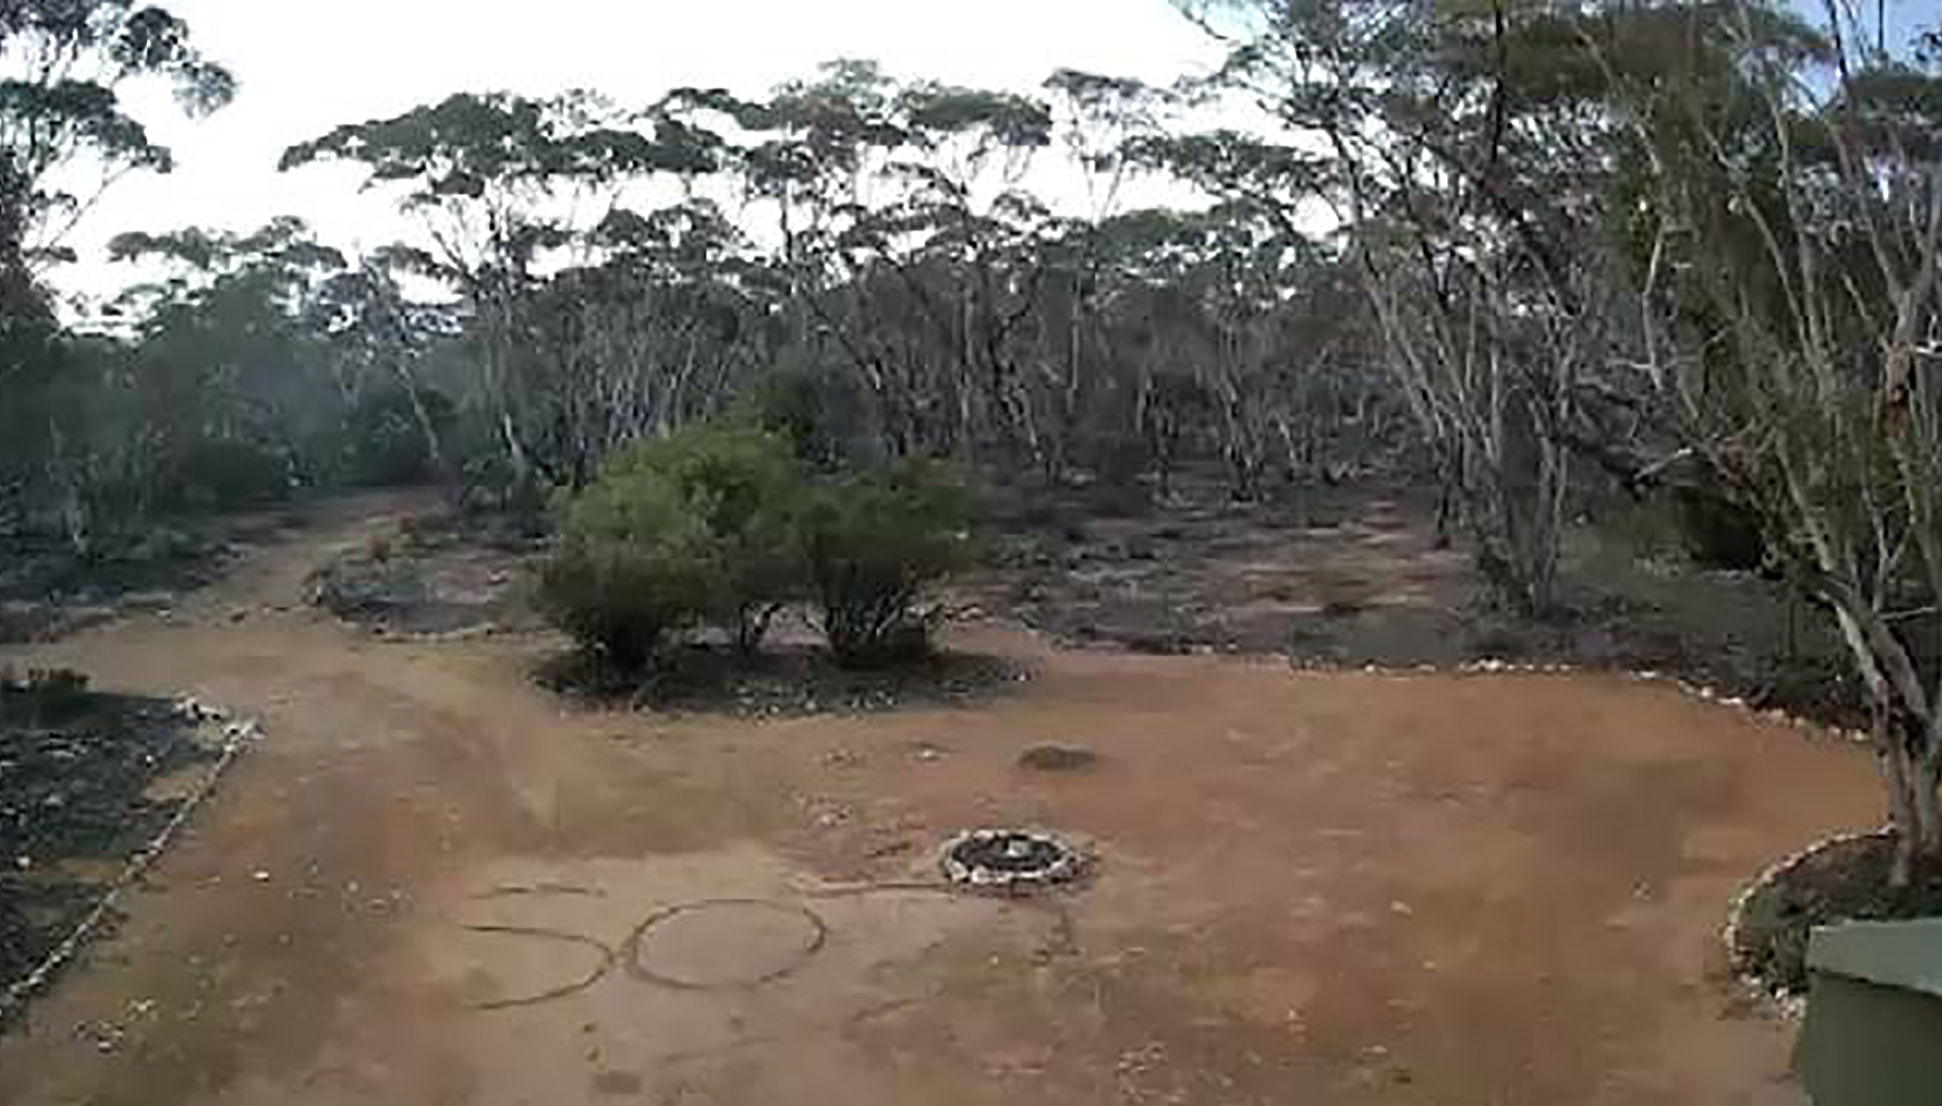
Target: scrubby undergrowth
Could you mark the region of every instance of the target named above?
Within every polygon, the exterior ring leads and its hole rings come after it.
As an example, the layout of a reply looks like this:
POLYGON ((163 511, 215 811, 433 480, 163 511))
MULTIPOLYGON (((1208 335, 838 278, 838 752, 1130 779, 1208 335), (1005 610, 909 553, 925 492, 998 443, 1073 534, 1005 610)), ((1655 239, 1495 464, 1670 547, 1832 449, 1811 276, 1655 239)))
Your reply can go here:
POLYGON ((0 993, 33 970, 98 902, 109 887, 102 868, 118 870, 167 823, 181 800, 153 793, 157 780, 212 759, 216 752, 163 700, 93 692, 79 674, 59 672, 0 678, 0 993))
POLYGON ((1456 667, 1483 659, 1620 671, 1652 670, 1738 697, 1750 705, 1850 727, 1866 722, 1863 698, 1841 644, 1820 613, 1788 597, 1785 584, 1756 574, 1697 568, 1672 534, 1642 533, 1640 523, 1613 510, 1573 527, 1566 537, 1559 609, 1542 620, 1490 602, 1468 554, 1435 545, 1433 491, 1385 482, 1295 490, 1275 501, 1235 502, 1216 481, 1182 478, 1166 503, 1151 503, 1095 488, 1043 494, 1018 491, 996 503, 988 563, 965 582, 972 596, 989 611, 1009 613, 1070 645, 1159 653, 1215 652, 1281 656, 1316 667, 1456 667))
POLYGON ((384 534, 315 571, 307 584, 309 600, 347 622, 380 632, 431 635, 531 628, 539 623, 530 601, 532 566, 545 547, 544 526, 528 516, 440 510, 408 517, 395 533, 384 534))
POLYGON ((166 607, 180 594, 206 585, 219 576, 238 545, 279 527, 286 519, 276 514, 183 520, 175 526, 156 526, 142 534, 118 536, 81 551, 69 540, 55 535, 28 533, 0 534, 0 643, 46 640, 130 609, 166 607))

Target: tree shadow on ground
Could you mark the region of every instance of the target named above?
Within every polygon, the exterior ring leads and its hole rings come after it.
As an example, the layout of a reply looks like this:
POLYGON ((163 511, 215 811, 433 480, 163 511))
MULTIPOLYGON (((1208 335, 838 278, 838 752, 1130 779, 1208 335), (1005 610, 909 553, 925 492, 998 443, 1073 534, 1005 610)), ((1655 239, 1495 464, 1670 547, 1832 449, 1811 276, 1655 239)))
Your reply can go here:
POLYGON ((795 644, 779 646, 749 657, 728 646, 709 643, 682 643, 666 649, 648 673, 620 670, 598 652, 575 648, 546 657, 535 667, 534 678, 545 688, 591 705, 698 714, 724 714, 746 717, 796 716, 832 712, 869 712, 928 706, 960 706, 985 701, 1032 678, 1032 670, 1012 658, 942 649, 887 666, 860 670, 839 666, 824 648, 795 644))

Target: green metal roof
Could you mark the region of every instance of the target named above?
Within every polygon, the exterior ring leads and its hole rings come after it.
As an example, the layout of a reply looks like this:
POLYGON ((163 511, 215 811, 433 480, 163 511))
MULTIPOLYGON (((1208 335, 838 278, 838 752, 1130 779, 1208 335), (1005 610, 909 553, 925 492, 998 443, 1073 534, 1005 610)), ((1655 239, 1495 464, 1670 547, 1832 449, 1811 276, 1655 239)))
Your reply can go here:
POLYGON ((1915 991, 1942 998, 1942 917, 1898 922, 1851 922, 1813 929, 1806 962, 1812 970, 1915 991))

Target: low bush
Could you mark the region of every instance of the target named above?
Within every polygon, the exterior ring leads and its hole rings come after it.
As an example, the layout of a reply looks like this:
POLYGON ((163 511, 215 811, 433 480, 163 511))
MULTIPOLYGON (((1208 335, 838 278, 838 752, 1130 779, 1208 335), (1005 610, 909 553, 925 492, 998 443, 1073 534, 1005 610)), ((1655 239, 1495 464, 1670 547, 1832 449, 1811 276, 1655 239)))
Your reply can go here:
POLYGON ((719 593, 720 566, 705 521, 690 506, 672 479, 649 469, 625 469, 610 474, 583 491, 564 510, 560 548, 541 571, 538 595, 541 607, 553 621, 574 638, 602 652, 612 664, 629 672, 646 668, 668 634, 698 619, 707 610, 709 597, 719 593))
POLYGON ((798 465, 787 439, 756 429, 696 426, 664 438, 643 443, 617 457, 607 470, 607 480, 636 474, 667 481, 704 528, 717 568, 705 606, 714 620, 730 628, 739 647, 747 653, 758 649, 773 615, 800 592, 801 573, 795 543, 795 515, 804 489, 798 465))
POLYGON ((924 590, 962 565, 969 554, 965 530, 969 506, 963 489, 932 464, 907 463, 831 481, 815 488, 807 498, 800 520, 800 539, 808 580, 823 632, 838 662, 850 667, 870 667, 894 662, 928 651, 934 613, 917 609, 924 590))
POLYGON ((966 504, 962 490, 933 465, 907 464, 811 483, 786 437, 754 428, 695 427, 621 452, 564 510, 561 547, 542 572, 540 601, 555 623, 626 672, 647 666, 668 634, 701 621, 724 627, 744 653, 758 650, 772 616, 791 601, 810 599, 833 656, 845 667, 873 667, 928 652, 932 615, 917 608, 924 590, 964 561, 966 504))

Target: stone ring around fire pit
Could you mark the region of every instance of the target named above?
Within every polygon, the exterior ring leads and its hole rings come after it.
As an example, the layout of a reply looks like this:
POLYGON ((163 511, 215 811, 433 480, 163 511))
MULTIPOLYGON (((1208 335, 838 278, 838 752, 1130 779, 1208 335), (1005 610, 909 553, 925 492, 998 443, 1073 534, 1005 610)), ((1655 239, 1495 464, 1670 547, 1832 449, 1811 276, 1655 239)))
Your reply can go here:
POLYGON ((948 882, 980 889, 1019 890, 1042 887, 1070 881, 1084 872, 1087 859, 1078 849, 1050 833, 1014 828, 986 828, 961 832, 947 841, 941 851, 941 867, 948 882))

